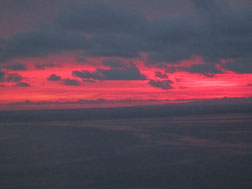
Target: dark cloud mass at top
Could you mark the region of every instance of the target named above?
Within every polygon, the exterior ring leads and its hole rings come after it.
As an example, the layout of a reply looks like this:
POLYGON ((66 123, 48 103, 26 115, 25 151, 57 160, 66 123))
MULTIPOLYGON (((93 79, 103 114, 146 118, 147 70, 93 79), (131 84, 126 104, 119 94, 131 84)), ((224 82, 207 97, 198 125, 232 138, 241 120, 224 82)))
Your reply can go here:
MULTIPOLYGON (((193 73, 213 74, 222 72, 215 67, 222 59, 230 60, 222 68, 240 73, 251 73, 252 26, 251 23, 252 14, 251 3, 245 0, 240 1, 214 0, 210 1, 204 0, 194 0, 188 1, 182 0, 176 1, 172 0, 168 1, 159 0, 155 3, 152 1, 139 1, 130 2, 122 0, 118 1, 111 0, 107 1, 81 1, 77 0, 71 1, 65 0, 61 1, 55 0, 47 4, 47 1, 43 1, 43 7, 49 6, 58 7, 57 11, 48 18, 47 24, 27 29, 21 32, 18 32, 8 38, 2 37, 0 41, 0 61, 4 62, 14 58, 45 56, 55 53, 59 53, 73 51, 83 51, 87 57, 92 56, 108 57, 141 58, 141 53, 147 53, 147 59, 145 63, 152 66, 164 66, 167 64, 177 64, 181 61, 190 59, 197 56, 202 57, 205 63, 201 65, 196 65, 184 70, 193 73)), ((10 10, 21 11, 20 3, 14 1, 7 6, 13 5, 10 10)), ((27 1, 27 6, 34 7, 34 10, 39 9, 33 2, 27 1)))
POLYGON ((74 6, 66 10, 61 12, 55 22, 59 24, 63 27, 71 30, 75 30, 84 31, 92 33, 101 33, 99 32, 107 33, 105 32, 112 33, 125 33, 127 34, 133 32, 142 32, 145 25, 146 19, 135 10, 131 9, 126 9, 119 6, 114 5, 103 2, 101 3, 93 2, 89 2, 82 6, 74 6))
POLYGON ((5 61, 13 58, 34 57, 45 56, 52 53, 57 53, 67 51, 71 51, 86 48, 87 43, 83 35, 74 34, 69 34, 63 31, 55 30, 36 29, 36 30, 27 31, 14 35, 11 39, 4 40, 0 54, 0 61, 5 61))

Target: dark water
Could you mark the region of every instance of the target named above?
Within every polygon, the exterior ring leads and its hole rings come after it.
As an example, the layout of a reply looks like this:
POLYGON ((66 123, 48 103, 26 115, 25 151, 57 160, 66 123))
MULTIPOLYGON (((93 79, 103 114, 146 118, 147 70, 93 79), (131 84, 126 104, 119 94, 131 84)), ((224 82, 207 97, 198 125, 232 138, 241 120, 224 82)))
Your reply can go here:
POLYGON ((128 119, 89 121, 73 121, 21 122, 17 123, 13 122, 0 123, 0 189, 7 189, 115 189, 186 189, 190 188, 197 189, 252 189, 252 115, 246 114, 223 114, 218 115, 184 116, 180 117, 128 119))

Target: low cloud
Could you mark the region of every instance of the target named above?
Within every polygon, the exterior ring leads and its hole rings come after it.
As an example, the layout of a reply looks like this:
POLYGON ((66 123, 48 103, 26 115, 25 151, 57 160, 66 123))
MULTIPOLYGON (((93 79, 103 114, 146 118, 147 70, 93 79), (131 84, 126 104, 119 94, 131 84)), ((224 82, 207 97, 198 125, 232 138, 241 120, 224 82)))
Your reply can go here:
POLYGON ((64 85, 79 86, 80 84, 81 83, 77 80, 73 79, 66 78, 68 79, 64 79, 63 82, 64 85))
POLYGON ((61 79, 61 77, 54 74, 52 74, 48 77, 48 81, 60 81, 61 79))
POLYGON ((73 76, 75 76, 84 79, 106 80, 146 80, 146 77, 142 74, 141 74, 139 70, 134 64, 128 66, 122 67, 113 67, 109 69, 103 69, 99 68, 95 70, 97 71, 91 72, 85 70, 81 71, 74 71, 72 72, 73 76))
POLYGON ((246 73, 252 73, 251 59, 241 58, 240 59, 236 59, 232 61, 230 61, 223 65, 224 68, 228 70, 233 71, 237 73, 243 74, 246 73))
POLYGON ((6 80, 6 81, 11 82, 19 82, 24 78, 22 76, 16 73, 11 73, 13 74, 8 74, 6 80))
POLYGON ((0 71, 0 82, 3 82, 5 78, 5 72, 1 70, 0 71))
POLYGON ((155 76, 163 79, 168 78, 167 74, 165 73, 164 73, 157 71, 156 73, 155 71, 155 76))
POLYGON ((170 80, 150 80, 149 83, 152 87, 164 89, 173 89, 172 85, 170 84, 174 83, 170 80))
POLYGON ((17 64, 13 64, 9 66, 8 65, 8 69, 15 71, 22 71, 27 69, 25 64, 19 63, 15 63, 17 64))
POLYGON ((0 82, 7 82, 5 81, 10 82, 19 82, 23 80, 23 77, 20 75, 16 73, 5 73, 5 72, 0 70, 0 82))
POLYGON ((203 74, 209 77, 213 76, 215 74, 224 73, 218 68, 217 68, 216 64, 212 63, 206 63, 202 64, 196 64, 192 65, 189 67, 182 68, 183 71, 186 71, 192 73, 196 73, 203 74))
POLYGON ((42 70, 46 68, 47 67, 54 67, 54 64, 51 62, 47 63, 41 63, 35 64, 35 68, 37 69, 41 69, 42 70))
POLYGON ((122 61, 121 61, 118 59, 107 59, 103 60, 102 64, 105 66, 109 66, 110 68, 114 67, 112 68, 118 68, 123 67, 123 65, 122 61))
POLYGON ((25 82, 20 82, 14 85, 17 87, 30 87, 30 84, 29 84, 25 82))

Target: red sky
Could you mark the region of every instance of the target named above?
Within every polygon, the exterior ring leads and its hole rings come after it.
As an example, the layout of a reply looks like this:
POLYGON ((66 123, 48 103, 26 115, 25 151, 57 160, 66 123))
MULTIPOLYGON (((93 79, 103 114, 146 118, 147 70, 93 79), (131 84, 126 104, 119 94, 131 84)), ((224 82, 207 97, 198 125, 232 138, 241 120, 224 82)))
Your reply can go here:
MULTIPOLYGON (((0 103, 5 104, 21 102, 28 100, 34 102, 47 101, 56 102, 76 101, 80 99, 87 100, 91 100, 104 99, 110 101, 116 101, 132 99, 133 100, 142 100, 147 102, 142 102, 139 104, 150 104, 149 100, 153 100, 157 101, 167 100, 175 101, 176 100, 207 99, 229 97, 229 98, 238 97, 248 97, 252 96, 252 92, 250 84, 252 83, 252 74, 239 74, 229 71, 224 71, 224 73, 209 76, 202 74, 179 71, 172 73, 167 73, 167 78, 160 78, 155 76, 155 72, 160 72, 165 73, 164 69, 149 67, 144 66, 140 61, 135 61, 141 73, 145 75, 149 79, 164 81, 168 79, 172 81, 172 89, 164 89, 151 86, 147 79, 138 81, 134 80, 85 80, 72 75, 72 71, 77 70, 87 70, 92 71, 99 67, 106 69, 110 67, 99 66, 99 62, 97 65, 83 63, 81 64, 68 57, 64 57, 63 60, 56 58, 54 60, 54 67, 46 67, 42 69, 35 68, 32 62, 44 62, 40 60, 23 60, 23 62, 27 62, 27 70, 15 71, 7 69, 2 69, 8 74, 16 73, 23 77, 22 82, 29 83, 30 87, 19 87, 15 86, 16 82, 12 82, 6 81, 2 82, 0 103), (73 85, 64 85, 62 80, 68 78, 78 80, 81 84, 77 86, 73 85), (57 81, 47 81, 51 73, 61 77, 62 79, 57 81)), ((199 58, 188 63, 199 63, 199 58)), ((81 105, 84 107, 88 105, 81 105)), ((162 103, 167 103, 166 101, 162 103)))
MULTIPOLYGON (((225 9, 227 14, 223 16, 220 10, 224 8, 222 4, 215 3, 207 5, 188 3, 187 9, 179 4, 165 4, 151 8, 147 3, 144 8, 137 4, 132 7, 128 5, 126 1, 118 1, 118 5, 112 1, 105 1, 96 5, 89 2, 76 6, 77 1, 68 8, 64 3, 58 6, 60 2, 56 1, 51 5, 57 7, 54 13, 51 7, 46 15, 37 4, 26 5, 7 3, 3 7, 2 16, 7 16, 15 10, 20 16, 20 21, 15 15, 0 21, 1 28, 5 28, 0 34, 0 110, 24 108, 31 106, 37 109, 63 106, 64 108, 76 106, 85 107, 94 106, 114 106, 158 104, 173 102, 187 102, 194 99, 234 98, 239 97, 246 98, 252 96, 252 77, 250 44, 248 39, 250 28, 245 20, 247 16, 243 9, 250 3, 241 1, 237 6, 232 5, 225 9), (22 14, 29 7, 30 15, 22 14), (98 16, 93 16, 97 10, 101 11, 98 16), (80 100, 89 101, 85 104, 80 100), (164 11, 166 5, 168 13, 164 11), (183 11, 179 14, 177 10, 183 11), (124 4, 127 8, 122 8, 124 4)), ((50 6, 45 3, 43 7, 50 6)))

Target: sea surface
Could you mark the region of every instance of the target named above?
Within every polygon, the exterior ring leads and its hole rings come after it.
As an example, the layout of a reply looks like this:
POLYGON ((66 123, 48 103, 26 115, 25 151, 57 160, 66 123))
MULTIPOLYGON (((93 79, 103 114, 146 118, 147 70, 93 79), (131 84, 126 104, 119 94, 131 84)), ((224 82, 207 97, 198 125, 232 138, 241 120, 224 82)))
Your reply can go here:
POLYGON ((197 115, 142 118, 128 118, 114 119, 55 121, 27 120, 15 122, 16 120, 0 122, 0 189, 7 189, 191 189, 252 189, 252 114, 240 113, 239 114, 197 115))

